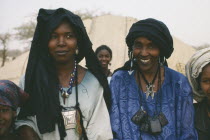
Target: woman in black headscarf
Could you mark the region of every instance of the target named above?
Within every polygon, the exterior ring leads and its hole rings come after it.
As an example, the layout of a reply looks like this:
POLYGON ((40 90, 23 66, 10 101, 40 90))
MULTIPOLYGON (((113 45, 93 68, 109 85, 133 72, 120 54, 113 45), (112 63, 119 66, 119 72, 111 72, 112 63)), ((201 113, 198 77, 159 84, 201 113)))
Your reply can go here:
POLYGON ((34 129, 41 139, 45 140, 48 139, 52 140, 65 139, 111 139, 112 137, 107 107, 110 107, 110 94, 106 78, 103 74, 99 63, 92 49, 92 44, 89 39, 82 21, 80 17, 65 9, 61 8, 54 10, 40 9, 37 20, 38 21, 31 48, 25 76, 25 82, 23 78, 20 83, 25 83, 25 87, 24 90, 30 94, 30 99, 27 105, 21 109, 19 117, 20 121, 16 124, 27 130, 25 124, 26 125, 34 129), (87 70, 84 68, 77 64, 85 57, 87 70))
POLYGON ((167 67, 166 59, 170 57, 173 51, 173 41, 167 26, 162 22, 151 18, 149 19, 141 20, 133 24, 126 38, 126 42, 129 48, 130 61, 126 62, 124 66, 116 71, 115 72, 111 80, 110 86, 112 94, 112 105, 110 113, 112 129, 114 134, 114 139, 139 140, 184 140, 197 140, 197 135, 194 126, 194 113, 191 88, 185 76, 167 67))

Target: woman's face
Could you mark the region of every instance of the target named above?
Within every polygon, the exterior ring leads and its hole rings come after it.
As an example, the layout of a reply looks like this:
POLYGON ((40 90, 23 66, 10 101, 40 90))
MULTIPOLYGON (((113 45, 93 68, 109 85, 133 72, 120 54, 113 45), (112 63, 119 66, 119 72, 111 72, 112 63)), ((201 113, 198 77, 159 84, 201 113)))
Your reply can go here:
POLYGON ((160 53, 160 51, 158 47, 151 41, 144 37, 139 37, 134 41, 133 50, 133 55, 136 60, 141 71, 145 72, 149 72, 149 71, 153 72, 157 68, 158 60, 160 53))
POLYGON ((7 135, 10 131, 13 121, 16 115, 16 112, 11 109, 11 107, 7 106, 0 105, 0 136, 2 136, 7 135))
POLYGON ((77 39, 75 34, 72 28, 69 23, 65 22, 63 22, 52 32, 51 37, 48 44, 49 52, 56 62, 57 63, 67 63, 72 60, 73 62, 77 46, 77 39))
POLYGON ((101 50, 100 50, 97 55, 98 60, 99 60, 102 67, 103 68, 108 68, 108 64, 110 63, 111 59, 112 59, 110 54, 109 51, 108 51, 105 49, 101 50))
POLYGON ((200 84, 201 88, 206 95, 209 101, 210 99, 210 64, 207 64, 203 69, 201 75, 200 84))

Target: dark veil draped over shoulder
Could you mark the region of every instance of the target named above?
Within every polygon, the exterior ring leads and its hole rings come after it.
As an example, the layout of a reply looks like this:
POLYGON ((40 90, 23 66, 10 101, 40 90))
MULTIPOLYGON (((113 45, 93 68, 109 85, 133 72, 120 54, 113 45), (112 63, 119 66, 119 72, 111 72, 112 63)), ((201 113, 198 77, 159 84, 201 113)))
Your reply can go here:
POLYGON ((52 32, 63 20, 67 20, 71 25, 76 33, 78 45, 79 53, 76 58, 77 62, 80 62, 85 56, 86 62, 86 66, 89 70, 98 80, 104 89, 104 96, 108 109, 111 103, 110 97, 110 93, 107 81, 105 76, 102 71, 99 63, 92 49, 92 44, 88 36, 82 21, 80 17, 65 9, 61 8, 56 10, 52 10, 40 9, 37 19, 37 24, 30 51, 28 63, 25 76, 25 91, 30 94, 30 98, 28 103, 21 110, 19 115, 19 119, 22 119, 28 116, 36 115, 37 122, 39 130, 41 134, 54 131, 55 129, 55 124, 58 124, 59 128, 60 136, 65 138, 66 134, 63 121, 61 113, 62 108, 59 101, 59 83, 58 78, 54 64, 48 50, 48 43, 52 32))

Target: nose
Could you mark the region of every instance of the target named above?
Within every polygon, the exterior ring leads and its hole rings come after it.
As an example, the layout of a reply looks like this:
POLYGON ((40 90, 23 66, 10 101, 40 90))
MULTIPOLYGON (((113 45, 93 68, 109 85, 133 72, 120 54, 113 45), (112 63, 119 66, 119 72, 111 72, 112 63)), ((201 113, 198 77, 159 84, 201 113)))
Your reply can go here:
POLYGON ((148 54, 148 51, 146 47, 142 47, 140 53, 141 56, 148 56, 149 52, 148 54))
POLYGON ((63 47, 61 46, 65 46, 66 42, 65 44, 65 38, 63 37, 59 37, 58 42, 58 46, 63 47))
POLYGON ((102 59, 103 60, 107 59, 103 56, 102 59))

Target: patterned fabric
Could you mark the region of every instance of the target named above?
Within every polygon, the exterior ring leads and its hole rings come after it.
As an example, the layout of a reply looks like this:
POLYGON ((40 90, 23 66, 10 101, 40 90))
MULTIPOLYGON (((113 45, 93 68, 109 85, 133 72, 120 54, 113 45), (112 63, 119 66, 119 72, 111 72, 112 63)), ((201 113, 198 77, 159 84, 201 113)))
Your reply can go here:
POLYGON ((206 48, 201 50, 200 50, 195 53, 190 59, 186 65, 185 67, 186 75, 193 90, 194 98, 197 102, 201 102, 202 101, 204 97, 206 97, 205 93, 203 92, 199 86, 199 84, 196 80, 202 71, 203 67, 210 63, 210 48, 206 48))
POLYGON ((169 68, 165 67, 165 77, 164 82, 161 87, 162 98, 159 103, 162 102, 162 111, 165 115, 169 123, 162 129, 162 133, 158 135, 152 135, 144 132, 140 132, 139 127, 131 121, 132 116, 140 109, 140 94, 142 98, 142 104, 144 108, 150 116, 153 116, 156 110, 156 107, 160 109, 160 104, 156 105, 156 101, 159 93, 155 95, 153 100, 150 95, 147 100, 145 94, 140 91, 134 76, 134 71, 130 76, 127 71, 121 70, 117 71, 113 76, 110 85, 112 93, 112 98, 113 102, 112 107, 110 113, 112 129, 114 134, 115 139, 126 140, 181 140, 197 140, 197 134, 194 128, 194 112, 192 96, 192 91, 190 87, 186 77, 179 73, 174 71, 169 68))
POLYGON ((27 94, 15 84, 12 82, 8 80, 0 80, 0 105, 8 106, 12 107, 15 111, 17 108, 17 107, 27 100, 28 96, 28 94, 27 94))

